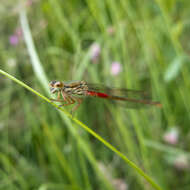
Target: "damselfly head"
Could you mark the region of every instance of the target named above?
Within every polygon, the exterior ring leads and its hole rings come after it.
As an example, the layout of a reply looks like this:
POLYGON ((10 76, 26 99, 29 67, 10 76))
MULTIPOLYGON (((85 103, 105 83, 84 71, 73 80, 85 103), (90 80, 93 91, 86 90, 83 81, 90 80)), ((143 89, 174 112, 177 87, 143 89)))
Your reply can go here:
POLYGON ((53 93, 57 92, 58 91, 63 87, 64 87, 64 86, 63 82, 57 81, 51 81, 49 84, 50 88, 50 92, 53 93))

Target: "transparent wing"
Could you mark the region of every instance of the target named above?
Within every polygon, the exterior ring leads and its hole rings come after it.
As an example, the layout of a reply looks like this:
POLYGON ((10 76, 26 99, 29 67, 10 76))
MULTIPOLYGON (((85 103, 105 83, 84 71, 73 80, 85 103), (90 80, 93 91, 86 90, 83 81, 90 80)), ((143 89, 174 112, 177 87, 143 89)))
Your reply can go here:
POLYGON ((121 88, 108 87, 108 86, 96 84, 86 84, 88 85, 88 89, 91 91, 100 92, 105 93, 111 96, 115 96, 131 98, 136 99, 145 99, 150 100, 151 98, 151 97, 150 93, 145 92, 147 91, 136 90, 121 88))
POLYGON ((144 91, 127 89, 121 88, 114 88, 108 87, 104 85, 94 84, 87 84, 88 86, 88 90, 94 92, 95 92, 98 94, 94 97, 99 97, 105 99, 109 99, 112 101, 110 102, 116 103, 121 106, 123 106, 129 108, 138 108, 145 107, 148 105, 155 105, 160 107, 162 105, 158 102, 153 102, 151 99, 151 98, 150 94, 144 91), (103 96, 102 94, 103 92, 103 96))

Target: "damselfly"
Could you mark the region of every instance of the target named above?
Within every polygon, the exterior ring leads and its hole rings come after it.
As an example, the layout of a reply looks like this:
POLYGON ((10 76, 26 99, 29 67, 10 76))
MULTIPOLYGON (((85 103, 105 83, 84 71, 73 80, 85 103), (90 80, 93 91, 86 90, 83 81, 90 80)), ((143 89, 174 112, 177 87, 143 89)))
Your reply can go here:
POLYGON ((73 107, 72 112, 73 112, 79 107, 82 102, 84 97, 94 97, 106 99, 118 102, 120 104, 135 108, 141 107, 144 105, 152 105, 156 106, 161 107, 161 106, 160 102, 156 102, 152 101, 148 95, 143 91, 133 90, 118 88, 112 88, 102 85, 89 84, 84 81, 70 82, 52 81, 49 83, 50 87, 50 92, 54 94, 55 93, 57 92, 57 99, 50 99, 53 101, 64 103, 59 106, 66 106, 71 104, 78 103, 73 107))

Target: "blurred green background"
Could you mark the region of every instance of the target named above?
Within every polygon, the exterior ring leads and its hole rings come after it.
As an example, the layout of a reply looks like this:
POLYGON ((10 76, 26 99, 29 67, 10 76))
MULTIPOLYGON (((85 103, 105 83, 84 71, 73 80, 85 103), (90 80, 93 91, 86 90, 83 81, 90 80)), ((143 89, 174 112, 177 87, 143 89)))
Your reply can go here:
MULTIPOLYGON (((165 190, 173 189, 190 190, 190 145, 190 95, 190 63, 189 59, 190 47, 190 1, 184 0, 71 0, 29 0, 25 1, 1 0, 0 9, 0 69, 4 70, 50 98, 46 83, 54 79, 63 81, 76 80, 83 80, 93 83, 98 83, 110 86, 151 91, 153 99, 162 103, 163 108, 150 107, 145 109, 128 109, 115 106, 105 101, 100 101, 96 99, 86 100, 75 113, 76 117, 117 148, 149 175, 165 190), (35 46, 33 48, 31 38, 35 46)), ((133 169, 96 139, 67 117, 35 95, 1 75, 0 80, 0 189, 15 190, 19 189, 58 190, 66 189, 77 190, 111 189, 120 190, 126 190, 153 189, 150 185, 133 169)), ((65 108, 69 113, 72 106, 65 108)))

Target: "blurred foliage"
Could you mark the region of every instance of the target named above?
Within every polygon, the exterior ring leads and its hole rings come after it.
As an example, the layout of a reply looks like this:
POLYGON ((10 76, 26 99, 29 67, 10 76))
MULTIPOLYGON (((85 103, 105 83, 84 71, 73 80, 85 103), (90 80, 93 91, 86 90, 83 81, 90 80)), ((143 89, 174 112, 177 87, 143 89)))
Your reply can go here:
MULTIPOLYGON (((94 99, 84 101, 75 114, 78 118, 120 150, 148 174, 165 190, 174 189, 186 190, 190 188, 189 160, 190 142, 189 122, 190 118, 190 71, 189 62, 190 2, 183 0, 159 0, 153 1, 111 0, 72 0, 68 1, 54 0, 33 0, 21 1, 1 0, 0 11, 0 68, 15 76, 37 90, 49 96, 34 70, 31 53, 27 48, 20 22, 20 11, 26 9, 34 44, 43 69, 49 81, 54 80, 85 80, 91 83, 100 83, 112 86, 152 91, 153 100, 158 100, 164 105, 162 109, 151 107, 144 109, 129 109, 117 107, 105 101, 94 99), (100 53, 94 62, 92 55, 92 46, 95 42, 100 48, 100 53), (114 75, 111 71, 114 61, 120 64, 120 72, 114 75), (174 126, 177 131, 177 136, 164 135, 174 126), (176 141, 170 140, 177 137, 176 141)), ((75 189, 114 189, 118 190, 131 189, 152 189, 138 174, 104 146, 51 106, 43 102, 37 97, 4 77, 0 76, 0 189, 37 189, 42 190, 75 189)), ((66 110, 72 110, 68 106, 66 110)))

